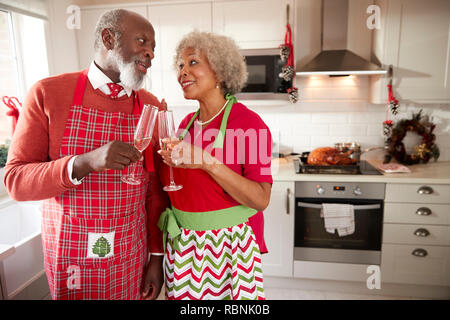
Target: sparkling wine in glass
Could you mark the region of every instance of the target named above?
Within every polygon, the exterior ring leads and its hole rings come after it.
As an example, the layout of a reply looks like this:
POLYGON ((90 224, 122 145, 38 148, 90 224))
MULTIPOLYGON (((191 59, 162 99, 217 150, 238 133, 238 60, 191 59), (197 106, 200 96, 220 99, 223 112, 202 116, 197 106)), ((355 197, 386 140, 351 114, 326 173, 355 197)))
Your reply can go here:
MULTIPOLYGON (((149 105, 144 105, 139 121, 134 133, 134 146, 142 153, 150 144, 152 137, 155 124, 159 109, 157 107, 149 105)), ((142 180, 135 175, 135 169, 138 163, 136 163, 131 166, 131 173, 122 176, 121 179, 125 183, 133 185, 139 185, 142 180)))
MULTIPOLYGON (((174 121, 173 116, 173 111, 159 111, 158 119, 159 139, 160 145, 162 150, 170 150, 180 141, 176 136, 174 121)), ((163 191, 175 191, 180 190, 183 186, 181 185, 177 185, 174 181, 173 175, 173 171, 172 167, 169 167, 170 173, 170 183, 168 186, 164 186, 163 191)))

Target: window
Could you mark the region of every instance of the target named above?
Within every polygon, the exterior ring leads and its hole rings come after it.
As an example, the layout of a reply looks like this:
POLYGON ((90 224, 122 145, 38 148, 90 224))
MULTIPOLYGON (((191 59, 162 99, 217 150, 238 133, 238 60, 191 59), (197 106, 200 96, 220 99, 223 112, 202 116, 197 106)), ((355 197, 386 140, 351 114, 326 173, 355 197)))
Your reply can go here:
MULTIPOLYGON (((19 91, 18 88, 18 76, 16 64, 16 57, 14 53, 14 47, 10 35, 10 14, 4 11, 0 11, 0 98, 4 96, 18 96, 19 91)), ((2 105, 0 119, 0 144, 10 137, 11 133, 11 121, 10 117, 6 116, 7 107, 0 101, 2 105)))
POLYGON ((5 114, 9 110, 4 104, 2 100, 2 96, 17 97, 22 103, 27 92, 35 82, 49 75, 45 35, 46 21, 43 19, 5 10, 0 10, 0 106, 0 145, 11 138, 11 118, 5 114))

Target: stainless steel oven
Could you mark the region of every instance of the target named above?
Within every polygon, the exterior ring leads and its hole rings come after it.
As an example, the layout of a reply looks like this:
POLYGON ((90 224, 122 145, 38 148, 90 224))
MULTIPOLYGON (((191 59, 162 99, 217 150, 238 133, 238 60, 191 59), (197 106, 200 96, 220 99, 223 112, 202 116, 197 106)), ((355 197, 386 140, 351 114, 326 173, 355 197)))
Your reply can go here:
POLYGON ((367 183, 347 182, 343 183, 329 182, 296 182, 295 193, 296 200, 295 219, 295 243, 294 260, 301 261, 332 262, 339 263, 379 265, 381 261, 381 253, 382 231, 385 185, 384 183, 367 183), (333 234, 326 230, 324 220, 320 215, 323 203, 353 204, 355 229, 354 233, 346 236, 339 236, 337 232, 333 234))

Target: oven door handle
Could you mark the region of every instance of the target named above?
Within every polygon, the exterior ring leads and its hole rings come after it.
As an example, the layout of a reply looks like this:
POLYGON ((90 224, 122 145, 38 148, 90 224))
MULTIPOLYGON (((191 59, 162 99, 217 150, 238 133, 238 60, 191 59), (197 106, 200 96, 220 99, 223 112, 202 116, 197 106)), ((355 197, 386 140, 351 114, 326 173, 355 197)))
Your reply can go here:
MULTIPOLYGON (((380 204, 374 204, 372 205, 354 205, 354 210, 361 210, 378 209, 380 208, 380 204)), ((297 202, 297 207, 301 207, 317 209, 321 209, 323 205, 319 204, 314 204, 302 202, 297 202)))

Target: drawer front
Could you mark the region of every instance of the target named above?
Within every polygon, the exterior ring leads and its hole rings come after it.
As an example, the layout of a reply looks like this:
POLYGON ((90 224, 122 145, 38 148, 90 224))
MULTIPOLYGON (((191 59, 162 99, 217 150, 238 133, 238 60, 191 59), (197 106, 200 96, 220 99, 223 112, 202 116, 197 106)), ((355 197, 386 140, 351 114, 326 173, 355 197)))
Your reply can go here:
POLYGON ((450 204, 450 185, 422 184, 386 184, 386 193, 385 202, 398 202, 421 203, 431 203, 450 204))
POLYGON ((383 243, 398 244, 425 245, 437 245, 450 246, 450 226, 419 225, 407 224, 386 224, 383 225, 383 243))
POLYGON ((431 285, 450 286, 450 248, 441 246, 419 246, 403 245, 383 244, 382 249, 381 276, 381 281, 387 283, 419 284, 424 285, 431 285), (424 256, 416 256, 412 254, 414 252, 422 252, 427 254, 424 256))
POLYGON ((385 203, 384 212, 384 222, 391 223, 402 223, 423 224, 446 225, 450 225, 450 205, 442 204, 426 204, 404 203, 385 203))

